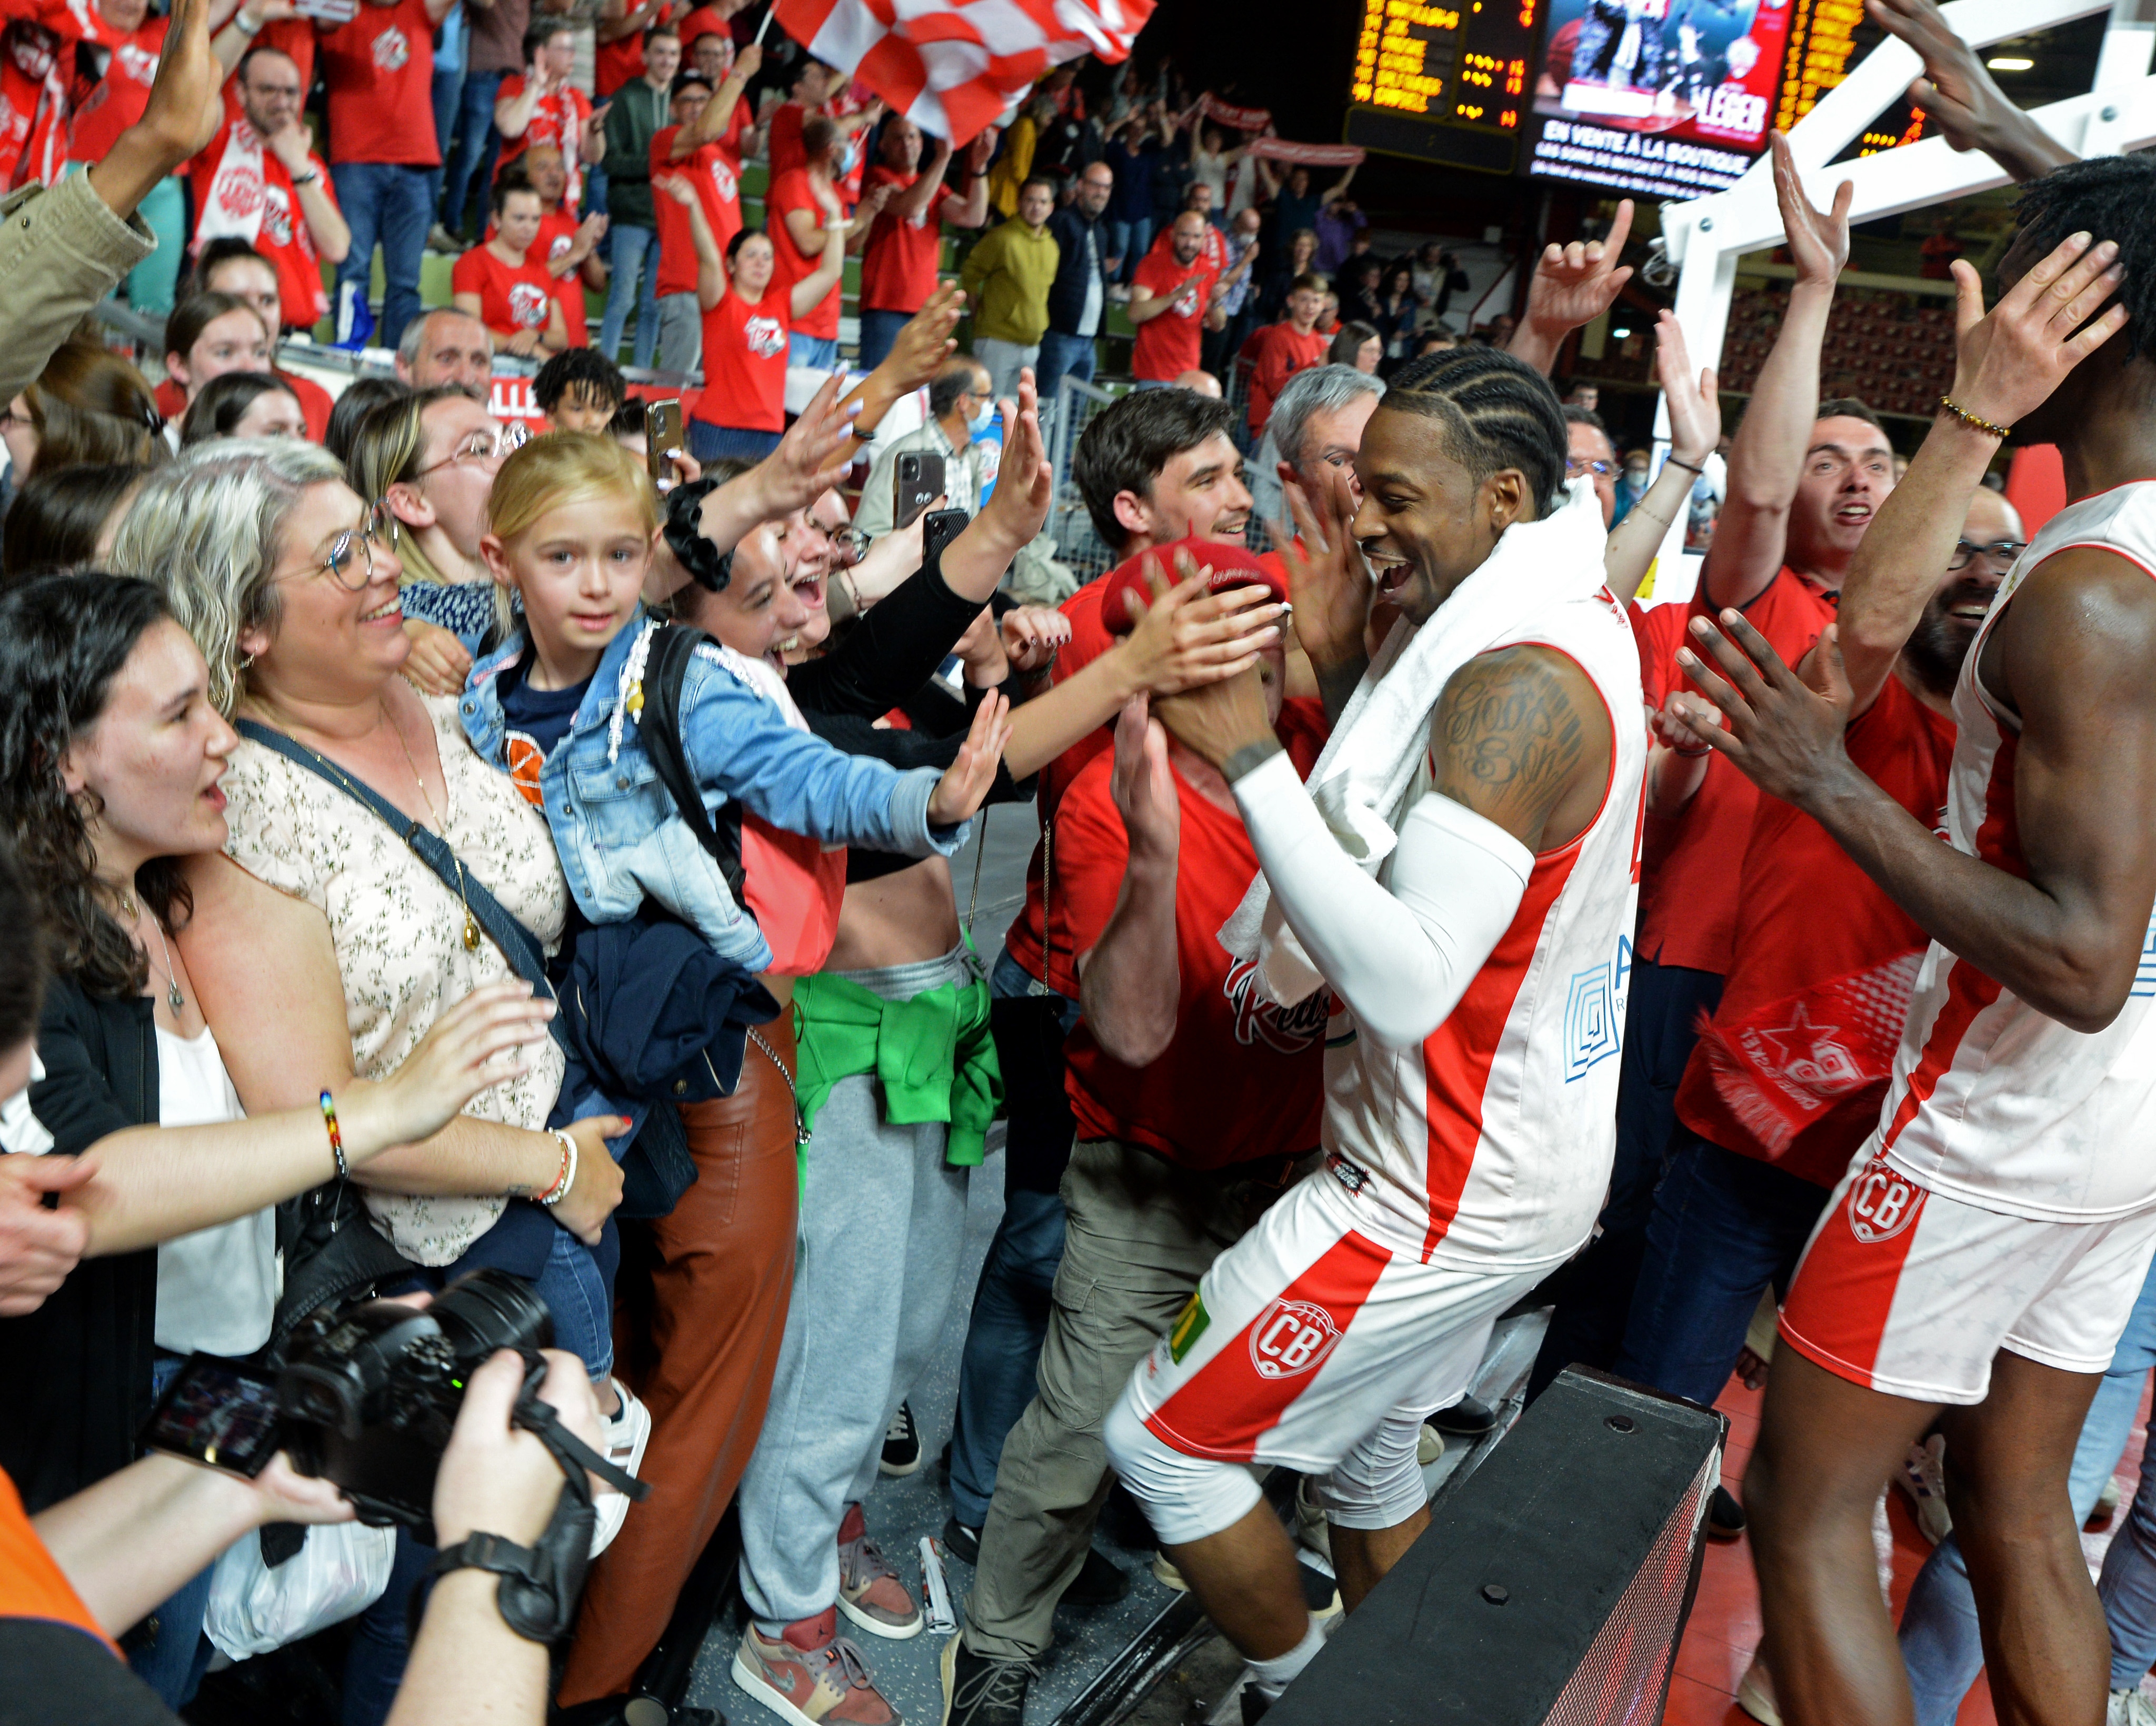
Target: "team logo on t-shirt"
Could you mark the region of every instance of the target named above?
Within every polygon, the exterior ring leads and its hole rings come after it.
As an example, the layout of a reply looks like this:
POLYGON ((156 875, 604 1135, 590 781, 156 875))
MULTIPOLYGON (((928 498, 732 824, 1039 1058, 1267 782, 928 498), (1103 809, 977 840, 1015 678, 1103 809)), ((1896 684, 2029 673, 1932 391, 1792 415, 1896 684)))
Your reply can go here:
POLYGON ((711 176, 714 185, 721 198, 726 201, 734 200, 737 195, 738 182, 730 166, 723 160, 715 157, 711 163, 711 176))
POLYGON ((114 59, 130 79, 144 87, 153 84, 161 56, 130 43, 121 44, 115 50, 114 59))
POLYGON ((1312 1302, 1276 1298, 1262 1312, 1250 1330, 1250 1353, 1255 1369, 1261 1378, 1275 1380, 1299 1375, 1319 1367, 1339 1344, 1342 1334, 1327 1310, 1312 1302))
POLYGON ((410 42, 400 28, 393 24, 379 33, 373 42, 372 56, 376 68, 386 72, 396 72, 405 67, 411 59, 410 42))
POLYGON ((744 336, 750 353, 761 357, 770 357, 784 351, 788 345, 784 327, 777 320, 766 316, 752 316, 744 324, 744 336))
POLYGON ((293 243, 294 230, 288 197, 281 188, 264 186, 261 231, 257 244, 265 243, 275 249, 288 247, 293 243))
POLYGON ((552 296, 544 290, 530 284, 519 282, 510 284, 508 296, 511 320, 518 328, 537 329, 547 324, 552 296))
POLYGON ((1852 1234, 1860 1243, 1869 1245, 1891 1239, 1905 1231, 1920 1213, 1928 1193, 1880 1158, 1875 1156, 1852 1183, 1846 1211, 1852 1234))
POLYGON ((1283 1007, 1262 996, 1256 984, 1256 961, 1240 959, 1232 964, 1224 981, 1224 993, 1232 1006, 1235 1039, 1245 1047, 1265 1046, 1278 1053, 1291 1053, 1310 1047, 1322 1037, 1330 1011, 1330 994, 1324 989, 1294 1006, 1283 1007))
POLYGON ((263 180, 239 173, 228 173, 220 176, 215 188, 216 202, 220 211, 237 220, 252 216, 264 204, 265 195, 263 180))

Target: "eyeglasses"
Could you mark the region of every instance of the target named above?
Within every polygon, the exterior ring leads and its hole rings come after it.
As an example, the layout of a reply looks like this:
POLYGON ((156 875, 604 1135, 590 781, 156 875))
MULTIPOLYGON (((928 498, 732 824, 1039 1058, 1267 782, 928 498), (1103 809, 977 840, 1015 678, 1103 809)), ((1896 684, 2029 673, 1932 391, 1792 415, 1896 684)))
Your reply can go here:
POLYGON ((1976 545, 1964 539, 1958 539, 1948 566, 1949 571, 1958 571, 1966 567, 1974 556, 1984 556, 1995 568, 2009 568, 2025 548, 2025 542, 2003 540, 1982 545, 1976 545))
POLYGON ((461 463, 475 463, 506 457, 529 441, 530 433, 523 421, 513 421, 497 432, 477 431, 466 437, 449 455, 418 470, 414 478, 422 478, 446 466, 461 463))
POLYGON ((352 593, 363 591, 372 577, 377 550, 392 536, 396 525, 384 502, 378 499, 368 505, 359 523, 339 534, 332 542, 324 560, 301 570, 273 576, 271 580, 287 580, 326 571, 341 587, 352 593))
POLYGON ((1591 473, 1598 476, 1607 476, 1614 470, 1610 462, 1601 460, 1584 460, 1568 458, 1565 465, 1568 477, 1577 477, 1584 474, 1591 473))

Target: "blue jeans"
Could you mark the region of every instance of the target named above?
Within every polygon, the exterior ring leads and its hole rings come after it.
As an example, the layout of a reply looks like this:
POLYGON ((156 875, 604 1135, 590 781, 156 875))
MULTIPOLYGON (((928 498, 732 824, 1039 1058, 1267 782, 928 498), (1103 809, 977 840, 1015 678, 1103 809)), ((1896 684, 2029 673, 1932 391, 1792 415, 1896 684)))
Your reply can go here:
MULTIPOLYGON (((203 1630, 214 1568, 213 1562, 183 1585, 157 1607, 151 1616, 157 1627, 146 1645, 131 1650, 127 1657, 131 1669, 175 1713, 192 1701, 215 1651, 203 1630)), ((158 1358, 152 1365, 152 1396, 162 1396, 186 1363, 185 1357, 158 1358)))
POLYGON ((654 231, 649 228, 624 224, 609 228, 609 279, 608 297, 598 347, 609 360, 617 360, 633 301, 636 317, 634 363, 637 368, 650 368, 660 331, 655 293, 658 243, 654 231))
POLYGON ((817 338, 796 330, 789 333, 788 366, 832 371, 839 370, 839 361, 838 344, 835 338, 817 338))
POLYGON ((887 356, 897 335, 912 315, 905 312, 876 309, 864 309, 860 313, 859 366, 864 371, 871 371, 887 356))
POLYGON ((1128 284, 1150 245, 1153 227, 1152 218, 1146 216, 1133 221, 1116 221, 1110 223, 1109 254, 1122 259, 1117 280, 1128 284))
POLYGON ((608 179, 603 165, 587 165, 585 171, 585 186, 582 216, 608 213, 608 179))
POLYGON ((1724 980, 1716 973, 1635 959, 1630 986, 1616 1109, 1615 1155, 1609 1192, 1599 1221, 1602 1232, 1566 1272, 1527 1388, 1530 1401, 1567 1365, 1577 1363, 1607 1370, 1622 1344, 1646 1245, 1646 1226, 1656 1190, 1673 1145, 1685 1138, 1675 1115, 1675 1094, 1697 1040, 1696 1023, 1702 1011, 1711 1013, 1718 1003, 1724 980))
POLYGON ((614 1356, 612 1327, 613 1290, 595 1256, 595 1251, 565 1228, 557 1227, 547 1262, 533 1285, 552 1314, 556 1347, 576 1354, 583 1362, 595 1385, 611 1373, 614 1356))
POLYGON ((1784 1290, 1830 1191, 1790 1173, 1687 1134, 1656 1189, 1646 1232, 1646 1247, 1615 1374, 1711 1407, 1729 1377, 1762 1293, 1769 1284, 1784 1290))
MULTIPOLYGON (((1958 1541, 1951 1536, 1935 1549, 1911 1587, 1898 1634, 1920 1726, 1950 1726, 1984 1662, 1974 1600, 1958 1541)), ((2131 1431, 2148 1372, 2156 1363, 2156 1270, 2151 1271, 2087 1415, 2069 1474, 2069 1498, 2076 1522, 2085 1521, 2116 1468, 2131 1431)), ((2099 1590, 2112 1645, 2111 1688, 2136 1688, 2156 1657, 2156 1481, 2150 1476, 2156 1456, 2144 1456, 2143 1484, 2107 1554, 2099 1590)))
POLYGON ((1056 402, 1060 379, 1067 374, 1090 383, 1095 376, 1096 356, 1096 339, 1065 334, 1051 330, 1044 333, 1036 364, 1036 385, 1042 408, 1051 409, 1056 402))
POLYGON ((781 440, 782 433, 722 427, 691 417, 686 427, 690 453, 701 464, 732 458, 757 462, 772 453, 781 440))
POLYGON ((1051 1290, 1064 1249, 1065 1218, 1058 1186, 1070 1152, 1073 1127, 1062 1087, 1061 1042, 1078 1018, 1078 1003, 1038 983, 1004 950, 991 971, 992 1025, 1006 1086, 1009 1116, 1004 1209, 980 1273, 960 1367, 949 1478, 953 1515, 961 1526, 978 1530, 984 1523, 1004 1442, 1035 1392, 1036 1370, 1050 1318, 1051 1290))
POLYGON ((346 1657, 342 1688, 341 1726, 384 1726, 408 1662, 408 1602, 414 1589, 422 1586, 436 1549, 419 1544, 405 1529, 398 1530, 391 1578, 384 1592, 357 1620, 346 1657))
POLYGON ((444 163, 434 170, 430 179, 434 204, 439 208, 444 186, 445 167, 452 151, 465 82, 468 37, 460 10, 454 8, 443 26, 444 46, 436 52, 431 85, 432 102, 438 145, 444 163))
POLYGON ((351 231, 351 249, 336 277, 339 300, 351 287, 363 301, 370 284, 372 256, 378 239, 383 253, 386 285, 383 308, 374 336, 375 346, 393 349, 406 323, 423 310, 419 290, 421 262, 431 216, 430 168, 398 164, 346 162, 331 166, 337 200, 351 231))
POLYGON ((466 71, 457 115, 454 144, 445 164, 440 220, 451 232, 477 233, 484 223, 468 229, 464 226, 467 207, 475 186, 483 193, 491 181, 500 141, 493 128, 494 107, 504 74, 499 71, 466 71))

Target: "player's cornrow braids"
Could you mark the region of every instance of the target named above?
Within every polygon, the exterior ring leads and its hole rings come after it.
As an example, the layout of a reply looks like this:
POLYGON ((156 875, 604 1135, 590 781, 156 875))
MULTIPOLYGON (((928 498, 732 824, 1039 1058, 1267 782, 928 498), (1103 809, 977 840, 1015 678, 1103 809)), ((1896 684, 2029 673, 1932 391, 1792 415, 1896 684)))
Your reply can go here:
POLYGON ((1424 413, 1444 422, 1452 455, 1479 481, 1507 466, 1517 467, 1527 476, 1539 516, 1556 506, 1565 479, 1568 442, 1564 413, 1552 385, 1536 368, 1501 350, 1475 345, 1423 356, 1405 364, 1389 382, 1383 402, 1385 408, 1424 413))
POLYGON ((2024 187, 2017 207, 2020 235, 2032 259, 2046 255, 2071 233, 2086 230, 2098 241, 2110 239, 2119 247, 2118 260, 2127 273, 2114 300, 2125 305, 2130 316, 2125 328, 2105 346, 2130 359, 2156 352, 2156 156, 2138 154, 2096 157, 2071 164, 2024 187))

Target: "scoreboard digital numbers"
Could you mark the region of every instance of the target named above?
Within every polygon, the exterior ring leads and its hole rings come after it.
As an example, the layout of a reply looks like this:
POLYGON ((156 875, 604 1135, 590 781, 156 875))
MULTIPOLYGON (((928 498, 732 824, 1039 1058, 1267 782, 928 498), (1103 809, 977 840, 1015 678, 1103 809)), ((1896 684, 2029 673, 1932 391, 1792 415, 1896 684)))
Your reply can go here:
POLYGON ((1422 0, 1364 0, 1345 137, 1347 141, 1392 153, 1509 172, 1529 98, 1539 0, 1461 0, 1441 5, 1422 0))

